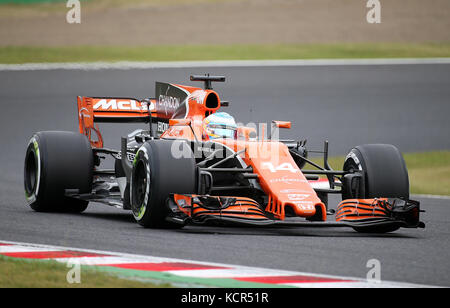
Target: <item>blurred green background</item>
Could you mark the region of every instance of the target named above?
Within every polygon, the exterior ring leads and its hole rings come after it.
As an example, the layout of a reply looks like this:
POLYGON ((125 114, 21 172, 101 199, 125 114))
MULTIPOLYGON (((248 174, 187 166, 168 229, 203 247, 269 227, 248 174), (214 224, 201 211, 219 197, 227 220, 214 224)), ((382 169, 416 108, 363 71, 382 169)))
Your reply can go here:
POLYGON ((67 0, 0 0, 0 4, 25 4, 44 3, 51 3, 62 2, 67 3, 67 0))
POLYGON ((381 0, 381 24, 368 24, 366 17, 369 9, 365 0, 149 0, 92 0, 81 1, 81 24, 68 24, 66 16, 71 9, 66 7, 67 0, 0 0, 0 63, 122 61, 155 61, 287 59, 360 58, 383 58, 450 57, 450 0, 381 0))

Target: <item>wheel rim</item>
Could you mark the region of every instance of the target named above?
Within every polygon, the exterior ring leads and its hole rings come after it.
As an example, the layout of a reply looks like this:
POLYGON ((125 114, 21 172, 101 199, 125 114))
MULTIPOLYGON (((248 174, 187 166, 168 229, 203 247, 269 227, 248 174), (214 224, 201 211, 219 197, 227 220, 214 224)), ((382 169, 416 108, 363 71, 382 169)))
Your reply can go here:
POLYGON ((145 167, 143 163, 139 162, 137 167, 136 170, 136 200, 137 204, 142 204, 145 198, 146 189, 147 185, 147 178, 145 172, 145 167))
MULTIPOLYGON (((343 169, 345 171, 357 171, 362 170, 362 166, 355 161, 356 158, 356 160, 359 158, 349 157, 345 161, 343 169)), ((342 193, 342 199, 351 199, 355 198, 355 193, 352 189, 350 193, 342 193)), ((353 153, 353 155, 357 155, 355 154, 353 153)))
POLYGON ((149 196, 150 186, 150 181, 149 170, 146 164, 141 159, 136 165, 135 170, 135 174, 133 178, 133 194, 134 196, 133 213, 135 217, 138 221, 142 219, 146 211, 149 196))
POLYGON ((30 151, 27 156, 25 168, 25 189, 27 194, 30 195, 34 192, 36 187, 37 181, 37 166, 36 157, 33 151, 30 151))

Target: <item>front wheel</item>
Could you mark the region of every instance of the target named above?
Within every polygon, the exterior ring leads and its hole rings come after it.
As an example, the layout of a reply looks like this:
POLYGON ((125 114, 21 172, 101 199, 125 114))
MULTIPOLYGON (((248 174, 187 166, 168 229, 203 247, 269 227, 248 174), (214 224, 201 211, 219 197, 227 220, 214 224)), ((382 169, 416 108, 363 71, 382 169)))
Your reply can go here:
MULTIPOLYGON (((405 162, 401 153, 395 146, 386 144, 369 144, 355 147, 351 151, 346 158, 343 169, 345 171, 356 170, 360 170, 364 172, 364 185, 360 198, 398 198, 409 199, 409 180, 407 168, 405 162)), ((343 199, 348 199, 356 197, 349 194, 348 195, 343 195, 343 199)))
MULTIPOLYGON (((409 199, 409 180, 407 168, 405 162, 401 153, 395 146, 386 144, 369 144, 355 147, 351 151, 347 156, 343 168, 344 171, 361 171, 364 175, 362 183, 357 192, 354 187, 343 187, 343 192, 342 199, 357 199, 390 198, 396 198, 409 199)), ((358 232, 382 233, 395 231, 398 227, 387 226, 389 227, 355 228, 358 232)))

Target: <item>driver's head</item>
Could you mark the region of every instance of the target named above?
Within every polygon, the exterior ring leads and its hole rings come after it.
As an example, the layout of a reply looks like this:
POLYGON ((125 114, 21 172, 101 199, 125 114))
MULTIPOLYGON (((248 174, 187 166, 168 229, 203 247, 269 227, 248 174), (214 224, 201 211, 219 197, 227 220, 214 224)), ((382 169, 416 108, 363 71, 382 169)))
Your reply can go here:
POLYGON ((204 119, 203 126, 204 131, 206 135, 208 135, 210 139, 223 138, 231 138, 236 139, 237 133, 237 125, 233 117, 227 113, 223 112, 219 112, 210 115, 204 119))

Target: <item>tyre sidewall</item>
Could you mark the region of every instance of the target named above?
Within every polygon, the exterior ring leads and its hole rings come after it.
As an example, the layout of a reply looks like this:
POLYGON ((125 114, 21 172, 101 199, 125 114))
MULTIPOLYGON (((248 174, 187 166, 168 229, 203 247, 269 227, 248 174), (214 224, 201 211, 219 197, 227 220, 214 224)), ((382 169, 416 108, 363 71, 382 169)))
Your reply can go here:
POLYGON ((132 206, 132 212, 135 219, 138 223, 142 224, 146 220, 146 216, 150 215, 152 202, 152 195, 150 186, 153 182, 151 177, 153 173, 154 169, 151 168, 149 158, 149 151, 151 154, 151 147, 146 143, 139 149, 137 153, 133 162, 133 170, 130 182, 130 198, 132 206), (136 172, 138 167, 141 167, 141 163, 145 169, 145 176, 147 181, 145 190, 143 200, 137 200, 138 197, 136 172))
POLYGON ((409 178, 405 162, 402 155, 397 148, 391 145, 383 144, 373 144, 360 146, 353 148, 346 158, 344 165, 344 170, 348 171, 351 166, 356 166, 357 170, 364 171, 365 177, 365 193, 364 198, 377 198, 381 197, 392 198, 409 198, 409 178))
POLYGON ((24 178, 25 196, 28 203, 32 208, 37 207, 34 209, 40 208, 36 206, 36 205, 42 202, 42 198, 40 194, 42 172, 43 168, 42 167, 41 152, 39 148, 38 136, 34 135, 29 141, 26 153, 25 162, 24 178), (32 155, 34 159, 35 168, 34 172, 35 172, 34 184, 29 180, 27 172, 28 160, 30 155, 32 155))

